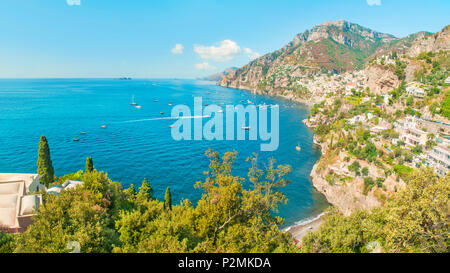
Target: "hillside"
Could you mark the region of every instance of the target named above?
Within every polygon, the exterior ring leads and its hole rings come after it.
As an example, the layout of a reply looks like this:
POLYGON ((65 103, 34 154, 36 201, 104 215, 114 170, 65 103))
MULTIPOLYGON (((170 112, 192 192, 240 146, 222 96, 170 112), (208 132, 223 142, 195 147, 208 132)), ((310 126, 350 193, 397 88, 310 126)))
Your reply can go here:
MULTIPOLYGON (((369 65, 378 57, 395 52, 413 57, 424 51, 430 51, 449 50, 449 27, 444 28, 441 32, 434 34, 423 32, 412 34, 404 38, 397 38, 392 35, 379 32, 342 20, 317 25, 311 29, 299 34, 290 42, 281 49, 265 55, 236 70, 231 71, 222 77, 218 84, 222 86, 248 90, 260 93, 265 93, 284 96, 290 98, 298 98, 304 102, 315 103, 321 100, 317 98, 323 95, 318 87, 317 91, 311 90, 310 81, 318 83, 317 76, 328 74, 341 74, 367 69, 366 81, 371 81, 367 85, 380 91, 387 91, 397 87, 400 81, 394 72, 369 65)), ((409 71, 407 75, 412 75, 415 71, 409 71)))
POLYGON ((327 22, 295 36, 293 40, 282 48, 272 53, 267 54, 251 62, 243 67, 228 74, 219 81, 219 85, 252 90, 266 90, 273 91, 280 87, 290 89, 295 88, 295 77, 307 73, 325 71, 337 73, 362 69, 367 58, 373 55, 379 47, 398 40, 394 36, 377 32, 358 25, 341 20, 334 22, 327 22), (279 80, 281 75, 283 79, 279 80))
POLYGON ((222 79, 224 76, 237 69, 239 68, 237 67, 231 67, 226 69, 222 72, 216 73, 208 76, 206 77, 200 78, 200 80, 214 81, 218 81, 222 79))

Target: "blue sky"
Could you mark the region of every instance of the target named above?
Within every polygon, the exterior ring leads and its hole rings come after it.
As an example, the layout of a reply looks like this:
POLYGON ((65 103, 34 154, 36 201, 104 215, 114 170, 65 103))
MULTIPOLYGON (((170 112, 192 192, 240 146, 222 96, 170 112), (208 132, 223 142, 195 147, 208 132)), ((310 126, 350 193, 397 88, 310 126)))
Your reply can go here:
POLYGON ((450 22, 450 1, 446 0, 316 0, 312 1, 292 0, 238 0, 205 1, 199 0, 126 0, 1 0, 0 5, 0 78, 77 77, 114 77, 125 76, 145 78, 192 78, 211 74, 232 66, 240 66, 249 62, 251 58, 268 53, 283 46, 297 34, 325 21, 343 19, 380 31, 400 37, 419 31, 437 32, 450 22))

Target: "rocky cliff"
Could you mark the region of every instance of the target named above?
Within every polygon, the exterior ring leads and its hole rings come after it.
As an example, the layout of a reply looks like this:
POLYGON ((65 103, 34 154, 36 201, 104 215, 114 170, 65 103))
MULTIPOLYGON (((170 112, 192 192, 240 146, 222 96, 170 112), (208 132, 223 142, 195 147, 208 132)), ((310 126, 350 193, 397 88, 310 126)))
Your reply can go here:
POLYGON ((441 50, 450 50, 450 24, 441 31, 433 35, 429 35, 415 39, 410 48, 406 50, 406 54, 412 57, 414 57, 425 51, 430 52, 438 52, 441 50))

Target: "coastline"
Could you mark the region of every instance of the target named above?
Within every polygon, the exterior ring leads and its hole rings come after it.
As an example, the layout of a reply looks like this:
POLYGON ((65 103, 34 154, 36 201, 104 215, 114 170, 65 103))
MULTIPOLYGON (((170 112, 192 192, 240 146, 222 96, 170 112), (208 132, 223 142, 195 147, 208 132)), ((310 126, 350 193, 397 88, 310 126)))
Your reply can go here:
POLYGON ((290 92, 288 95, 272 94, 267 93, 254 89, 243 86, 236 87, 234 86, 229 86, 221 84, 218 82, 216 82, 216 85, 227 88, 230 88, 240 90, 247 91, 253 94, 257 94, 263 96, 267 96, 275 98, 279 98, 284 99, 302 104, 308 108, 312 108, 316 102, 307 99, 303 99, 293 96, 290 92))
MULTIPOLYGON (((288 227, 283 229, 283 231, 290 233, 296 241, 296 245, 300 246, 303 238, 309 231, 313 232, 319 229, 320 225, 324 222, 326 213, 327 212, 323 211, 317 215, 304 218, 296 222, 292 225, 288 227)), ((314 102, 307 100, 297 98, 292 96, 267 94, 256 90, 245 88, 239 88, 228 86, 223 85, 216 83, 218 85, 223 87, 230 88, 247 91, 255 94, 290 100, 301 104, 311 109, 314 104, 314 102)), ((319 144, 314 136, 313 141, 314 145, 318 145, 321 149, 321 157, 323 154, 322 149, 322 145, 319 144)), ((313 172, 318 162, 315 162, 314 166, 309 175, 312 179, 313 172)), ((312 128, 302 120, 300 122, 304 123, 307 128, 312 128)), ((316 186, 311 178, 311 183, 316 189, 316 186)), ((326 197, 323 193, 319 191, 323 195, 326 197)))
POLYGON ((309 231, 312 232, 317 231, 325 220, 326 212, 323 212, 318 215, 314 217, 304 219, 289 227, 283 230, 291 234, 294 239, 297 246, 301 246, 302 242, 302 239, 306 236, 309 231))

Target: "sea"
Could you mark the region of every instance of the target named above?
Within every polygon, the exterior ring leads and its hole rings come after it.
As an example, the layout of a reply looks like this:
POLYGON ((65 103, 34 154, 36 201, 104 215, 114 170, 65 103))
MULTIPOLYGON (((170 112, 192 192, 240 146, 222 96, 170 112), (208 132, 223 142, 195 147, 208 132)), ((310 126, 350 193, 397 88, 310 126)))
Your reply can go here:
MULTIPOLYGON (((201 198, 202 190, 194 188, 196 181, 204 181, 209 162, 204 152, 210 148, 221 153, 228 151, 238 151, 238 156, 232 173, 246 178, 250 166, 246 159, 257 152, 261 168, 268 158, 275 158, 278 164, 289 164, 293 171, 286 177, 292 182, 282 190, 288 199, 287 204, 281 205, 275 214, 285 218, 284 228, 318 216, 328 205, 323 195, 317 192, 311 184, 310 171, 320 156, 320 149, 313 144, 313 131, 305 127, 301 120, 307 118, 309 110, 305 105, 283 99, 259 95, 246 91, 217 86, 214 82, 182 79, 133 79, 129 80, 109 79, 0 79, 0 173, 37 173, 37 153, 40 136, 45 135, 50 145, 52 163, 57 177, 84 169, 86 157, 92 156, 96 170, 106 171, 110 178, 128 187, 133 184, 137 189, 145 177, 149 180, 156 198, 163 199, 166 188, 170 187, 174 204, 187 197, 194 203, 201 198), (171 109, 177 105, 186 105, 193 109, 194 97, 202 97, 202 104, 235 105, 251 102, 255 104, 279 105, 279 147, 273 151, 261 151, 260 144, 268 141, 254 140, 202 140, 173 140, 170 126, 177 121, 171 118, 171 109), (133 100, 140 108, 130 105, 133 100), (299 144, 301 151, 295 149, 299 144)), ((208 117, 203 117, 203 125, 208 121, 208 117)), ((236 123, 236 130, 240 130, 241 125, 236 123)), ((245 187, 251 186, 247 179, 245 187)))

